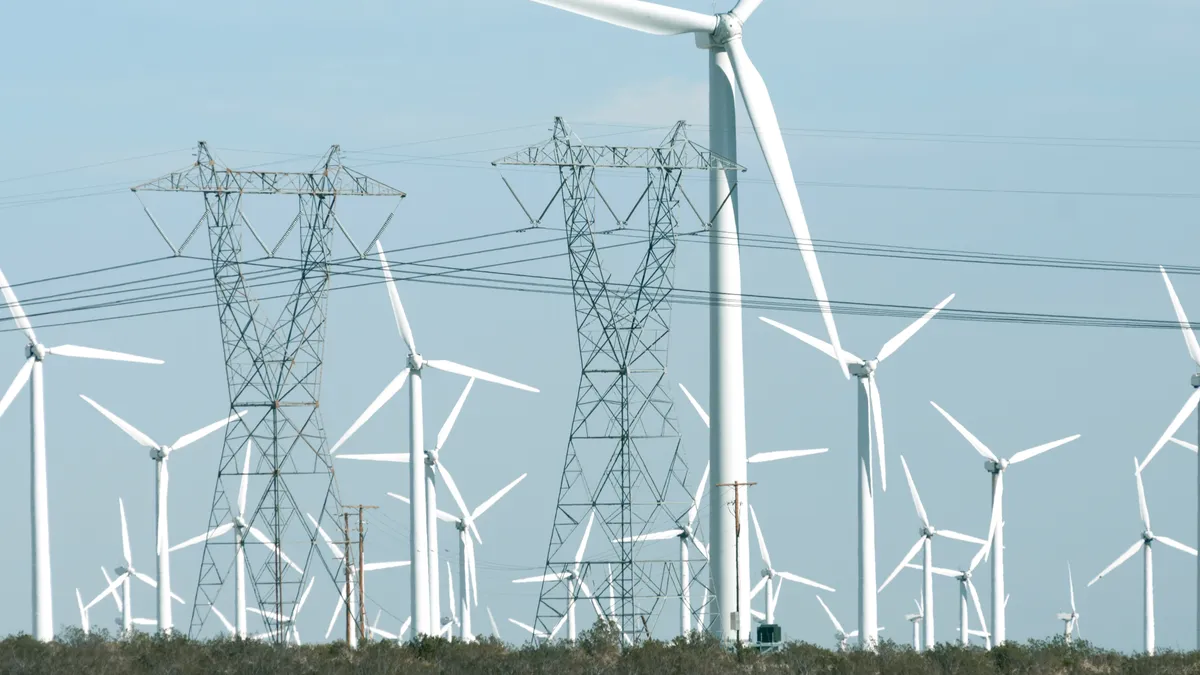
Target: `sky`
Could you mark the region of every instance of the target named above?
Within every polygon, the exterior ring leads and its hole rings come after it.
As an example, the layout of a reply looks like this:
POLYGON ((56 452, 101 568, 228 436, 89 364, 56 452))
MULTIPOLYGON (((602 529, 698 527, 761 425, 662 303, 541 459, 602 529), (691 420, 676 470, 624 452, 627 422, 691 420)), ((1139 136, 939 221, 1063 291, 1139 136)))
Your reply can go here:
MULTIPOLYGON (((521 0, 414 3, 217 2, 201 7, 147 2, 14 5, 7 13, 16 29, 1 46, 0 135, 0 266, 23 298, 202 267, 198 260, 170 260, 105 274, 19 287, 20 283, 169 254, 127 187, 187 165, 201 138, 230 166, 309 167, 334 142, 346 150, 346 163, 408 193, 382 243, 399 248, 516 229, 526 224, 490 160, 546 138, 553 115, 564 115, 582 138, 630 144, 656 143, 676 119, 688 119, 694 140, 706 142, 707 61, 689 37, 659 38, 604 25, 521 0)), ((745 28, 745 45, 771 90, 814 237, 880 244, 1182 265, 1197 245, 1195 165, 1200 149, 1195 33, 1200 8, 1186 2, 806 3, 767 0, 745 28)), ((1141 574, 1136 558, 1087 590, 1084 584, 1139 537, 1140 529, 1130 457, 1144 456, 1190 392, 1190 361, 1178 331, 934 321, 881 368, 890 489, 877 500, 879 575, 886 575, 916 538, 918 523, 898 462, 905 456, 934 525, 983 535, 990 487, 979 457, 928 404, 936 400, 1001 456, 1077 432, 1082 439, 1010 469, 1005 489, 1009 639, 1045 638, 1063 627, 1053 616, 1067 609, 1067 563, 1074 571, 1084 637, 1127 652, 1141 648, 1141 574)), ((538 590, 508 581, 542 571, 579 368, 570 299, 408 282, 400 290, 422 350, 533 384, 540 395, 476 386, 443 457, 471 503, 524 472, 529 477, 481 521, 479 629, 490 606, 508 640, 524 639, 504 617, 531 621, 538 590)), ((92 596, 103 587, 98 567, 120 564, 118 496, 128 508, 136 567, 153 570, 153 472, 144 452, 77 398, 86 393, 164 443, 228 412, 215 310, 210 309, 45 328, 40 337, 159 357, 165 366, 53 361, 45 367, 55 624, 78 622, 73 590, 92 596)), ((855 616, 855 393, 828 358, 757 321, 758 310, 744 312, 749 451, 828 446, 830 453, 751 472, 753 497, 776 566, 836 587, 826 599, 847 626, 855 616)), ((956 308, 1170 320, 1171 306, 1158 274, 1012 267, 825 254, 821 267, 834 300, 930 306, 954 291, 956 308)), ((403 366, 405 354, 381 287, 369 286, 331 294, 322 409, 332 441, 403 366)), ((23 395, 0 420, 0 494, 11 554, 0 558, 0 634, 29 630, 28 399, 23 395)), ((1196 545, 1196 456, 1169 445, 1145 472, 1154 531, 1196 545)), ((407 488, 406 473, 338 466, 343 498, 383 507, 371 515, 373 559, 407 557, 406 508, 383 493, 407 488)), ((1191 649, 1196 641, 1196 560, 1160 546, 1156 567, 1158 647, 1191 649)), ((171 533, 178 541, 206 525, 221 442, 213 436, 172 458, 171 533)), ((788 229, 745 116, 739 108, 742 231, 784 236, 788 229)), ((670 375, 708 404, 707 308, 680 304, 674 312, 670 375)), ((749 249, 743 252, 744 292, 808 297, 810 289, 797 251, 749 249)), ((787 637, 833 645, 832 629, 809 589, 787 584, 777 614, 787 637)), ((879 597, 884 634, 904 642, 920 575, 906 572, 879 597)), ((406 406, 396 401, 355 436, 356 451, 407 448, 406 406)), ((907 323, 900 318, 839 316, 844 346, 869 355, 907 323)), ((177 244, 200 211, 188 196, 156 195, 146 201, 177 244)), ((395 570, 371 587, 390 631, 408 615, 408 576, 395 570)), ((438 428, 464 383, 438 375, 427 382, 427 430, 438 428)), ((676 286, 706 289, 707 251, 681 239, 676 286)), ((702 468, 708 445, 703 425, 676 399, 689 465, 702 468)), ((200 561, 198 552, 173 557, 174 586, 189 602, 175 616, 185 626, 200 561)), ((936 589, 938 641, 955 639, 957 587, 948 580, 936 589)), ((0 318, 0 377, 21 367, 25 340, 0 318)), ((395 204, 358 206, 349 228, 361 245, 395 204)), ((336 595, 321 586, 302 625, 319 637, 336 595)), ((970 560, 971 548, 939 540, 934 562, 953 568, 970 560)), ((1200 282, 1182 273, 1172 277, 1186 308, 1200 314, 1200 282)), ((282 235, 281 212, 265 205, 251 216, 266 234, 282 235)), ((821 336, 816 314, 775 312, 771 317, 821 336)), ((562 223, 552 210, 544 233, 505 234, 505 244, 553 234, 562 223)), ((135 615, 153 616, 153 591, 135 587, 135 615)), ((520 270, 566 276, 561 257, 520 270)), ((92 611, 93 625, 111 625, 114 608, 107 602, 92 611)), ((104 316, 100 313, 37 317, 34 324, 104 316)), ((675 6, 714 12, 713 2, 675 0, 675 6)), ((538 194, 536 179, 518 175, 523 195, 538 194)), ((986 602, 987 569, 975 575, 986 602)), ((202 236, 185 253, 204 256, 202 236)))

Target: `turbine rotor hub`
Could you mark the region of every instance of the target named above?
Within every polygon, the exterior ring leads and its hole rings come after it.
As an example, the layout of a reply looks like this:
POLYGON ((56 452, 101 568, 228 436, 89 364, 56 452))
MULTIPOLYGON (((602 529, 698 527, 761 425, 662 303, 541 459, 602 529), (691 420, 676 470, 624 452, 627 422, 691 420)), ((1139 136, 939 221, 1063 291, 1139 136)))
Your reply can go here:
POLYGON ((37 343, 31 343, 27 345, 26 354, 27 358, 32 358, 36 361, 40 362, 44 360, 47 354, 46 348, 42 345, 37 343))
POLYGON ((1143 539, 1147 542, 1151 542, 1155 540, 1155 536, 1151 530, 1147 529, 1142 534, 1143 539))
POLYGON ((742 21, 735 15, 731 13, 717 14, 718 24, 712 34, 712 39, 715 44, 723 46, 734 40, 741 38, 742 32, 742 21))
POLYGON ((419 374, 423 367, 425 361, 421 355, 416 353, 410 353, 407 358, 407 367, 415 374, 419 374))
POLYGON ((149 455, 152 460, 157 461, 162 461, 167 456, 168 452, 167 448, 160 447, 156 447, 149 450, 149 455))
POLYGON ((847 364, 850 374, 861 379, 869 378, 875 372, 878 362, 874 360, 864 361, 856 363, 847 364))

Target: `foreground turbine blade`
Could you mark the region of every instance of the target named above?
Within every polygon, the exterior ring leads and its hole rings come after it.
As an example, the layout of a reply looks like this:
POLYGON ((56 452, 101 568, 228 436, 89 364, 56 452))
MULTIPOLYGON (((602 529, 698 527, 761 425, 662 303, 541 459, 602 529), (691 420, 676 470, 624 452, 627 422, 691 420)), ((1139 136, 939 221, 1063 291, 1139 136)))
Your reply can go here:
POLYGON ((570 574, 565 572, 556 572, 537 576, 518 579, 512 581, 512 583, 539 583, 547 581, 555 581, 564 579, 570 576, 570 574))
POLYGON ((509 622, 525 630, 535 636, 544 639, 550 637, 543 632, 535 629, 529 625, 511 618, 508 618, 509 622))
POLYGON ((689 508, 687 525, 690 529, 694 523, 698 513, 702 499, 710 474, 710 463, 706 462, 706 466, 696 490, 691 506, 689 508))
POLYGON ((468 382, 453 408, 451 413, 444 423, 438 434, 435 447, 439 450, 443 447, 457 419, 475 381, 472 377, 468 382))
POLYGON ((590 509, 588 522, 574 558, 575 562, 575 569, 577 574, 581 562, 585 553, 588 541, 593 524, 595 511, 590 509))
POLYGON ((19 329, 23 332, 30 343, 37 345, 38 341, 31 325, 7 279, 0 270, 0 294, 3 298, 7 307, 19 329))
POLYGON ((1185 342, 1189 355, 1196 364, 1200 366, 1200 347, 1175 290, 1164 268, 1160 266, 1161 273, 1169 294, 1177 320, 1184 335, 1185 342))
POLYGON ((386 562, 376 562, 366 563, 362 566, 364 572, 387 569, 391 569, 410 566, 411 561, 388 561, 386 562))
POLYGON ((774 451, 758 453, 747 458, 747 463, 761 463, 821 454, 828 452, 828 448, 821 448, 819 449, 774 451))
POLYGON ((1113 562, 1100 573, 1092 580, 1088 584, 1089 587, 1095 583, 1114 569, 1125 562, 1136 554, 1144 544, 1144 540, 1139 539, 1132 545, 1113 562))
POLYGON ((498 491, 487 500, 479 505, 470 515, 470 519, 473 521, 481 516, 525 478, 527 477, 527 473, 520 474, 520 476, 498 491))
POLYGON ((236 631, 234 625, 214 606, 210 606, 211 611, 215 614, 226 629, 231 635, 236 635, 236 631))
POLYGON ((986 633, 987 629, 987 624, 978 593, 972 581, 968 578, 967 582, 968 590, 972 598, 972 600, 982 631, 986 633))
POLYGON ((381 244, 377 239, 376 244, 377 253, 385 279, 387 291, 397 325, 403 339, 411 354, 418 354, 411 329, 405 313, 383 249, 381 244))
POLYGON ((844 634, 844 629, 831 610, 819 595, 816 595, 817 600, 821 605, 834 626, 837 632, 844 634))
POLYGON ((494 636, 498 639, 502 639, 499 631, 493 616, 490 610, 490 607, 485 607, 487 612, 493 633, 494 636))
POLYGON ((533 0, 537 3, 553 7, 622 27, 656 35, 676 35, 688 33, 710 33, 717 28, 717 18, 713 16, 637 0, 533 0))
POLYGON ((762 576, 755 586, 751 589, 750 598, 751 600, 755 599, 762 590, 769 582, 770 578, 766 576, 762 576))
POLYGON ((123 556, 127 567, 132 567, 130 543, 129 538, 128 529, 125 511, 123 505, 123 499, 119 498, 119 507, 121 519, 122 549, 123 556))
POLYGON ((794 574, 790 572, 777 572, 777 575, 782 578, 797 583, 806 585, 830 592, 836 592, 834 588, 825 585, 794 574))
POLYGON ((1135 470, 1135 478, 1137 487, 1139 512, 1143 525, 1146 530, 1151 530, 1150 517, 1146 502, 1144 488, 1137 460, 1135 456, 1134 460, 1135 470))
POLYGON ((1191 443, 1172 437, 1168 441, 1178 445, 1186 448, 1194 452, 1198 452, 1198 445, 1191 443))
POLYGON ((740 0, 731 12, 740 19, 743 23, 747 21, 753 13, 759 6, 763 0, 740 0))
POLYGON ((879 592, 882 592, 898 574, 920 551, 924 542, 924 538, 922 535, 893 571, 879 588, 879 592))
POLYGON ((348 454, 338 455, 337 459, 349 460, 368 461, 399 463, 410 463, 410 453, 375 453, 373 454, 348 454))
POLYGON ((878 457, 882 489, 886 492, 887 486, 886 458, 881 400, 876 377, 873 375, 864 382, 864 386, 869 386, 869 400, 872 419, 876 434, 875 444, 878 457))
MULTIPOLYGON (((105 568, 101 565, 101 570, 104 577, 109 585, 110 590, 108 591, 115 603, 118 611, 123 611, 123 603, 119 594, 116 593, 113 581, 110 577, 105 568)), ((104 596, 103 592, 96 600, 89 604, 89 607, 97 602, 104 596)))
POLYGON ((475 537, 477 541, 482 542, 474 523, 468 518, 470 511, 467 507, 455 482, 449 472, 440 462, 436 466, 438 472, 444 480, 446 486, 459 509, 475 537))
POLYGON ((0 398, 0 416, 2 416, 20 391, 29 380, 35 359, 31 357, 25 361, 2 398, 0 398))
POLYGON ((766 85, 747 53, 740 39, 732 39, 725 46, 736 75, 736 80, 749 116, 799 249, 836 358, 845 377, 849 379, 849 373, 841 352, 840 342, 829 301, 797 189, 794 177, 775 111, 766 85))
POLYGON ((910 492, 918 515, 922 523, 928 528, 930 525, 926 512, 921 501, 905 459, 902 454, 901 459, 902 467, 905 473, 910 492))
POLYGON ((252 442, 249 438, 247 441, 238 496, 238 517, 244 518, 246 509, 251 456, 252 452, 252 442))
POLYGON ((792 327, 765 317, 759 316, 760 320, 767 324, 777 328, 807 344, 817 349, 831 358, 847 363, 857 363, 863 360, 846 350, 841 350, 841 356, 839 360, 838 352, 832 344, 792 327))
POLYGON ((157 365, 164 364, 162 360, 118 352, 68 344, 50 348, 45 351, 50 354, 69 357, 119 361, 157 365))
POLYGON ((156 448, 160 446, 151 438, 124 420, 108 410, 87 396, 80 394, 80 398, 89 404, 107 418, 138 443, 144 447, 151 448, 156 448))
POLYGON ((277 548, 274 543, 255 527, 250 527, 249 532, 253 537, 273 552, 277 552, 281 559, 288 565, 297 571, 298 573, 303 574, 303 570, 296 565, 282 550, 277 548))
POLYGON ((538 389, 509 379, 451 361, 435 359, 431 359, 424 364, 442 371, 482 380, 509 387, 535 393, 539 393, 538 389))
POLYGON ((249 411, 240 411, 228 417, 185 435, 181 437, 171 445, 172 450, 177 450, 187 446, 222 428, 244 416, 249 411))
MULTIPOLYGON (((989 550, 994 538, 995 533, 1001 525, 1001 507, 1003 503, 1004 480, 1005 472, 1001 471, 997 474, 995 490, 993 496, 993 505, 989 527, 989 533, 988 538, 989 550)), ((989 552, 985 557, 991 556, 989 552)))
POLYGON ((710 427, 710 419, 707 413, 684 385, 680 382, 679 386, 693 407, 701 418, 706 427, 710 427))
POLYGON ((331 447, 330 454, 334 453, 367 421, 402 388, 409 375, 409 371, 406 367, 392 380, 335 444, 331 447))
POLYGON ((986 540, 950 530, 938 529, 936 531, 936 535, 963 542, 983 545, 988 544, 986 540))
POLYGON ((975 448, 977 452, 985 458, 995 462, 999 462, 999 460, 993 452, 989 449, 954 418, 937 404, 931 400, 931 405, 975 448))
POLYGON ((1070 564, 1068 562, 1068 573, 1070 597, 1070 604, 1073 614, 1077 612, 1076 608, 1075 595, 1073 584, 1073 577, 1070 564))
POLYGON ((1141 470, 1144 470, 1149 463, 1158 453, 1165 444, 1175 433, 1200 402, 1200 387, 1193 391, 1166 430, 1153 447, 1141 464, 1141 470))
POLYGON ((1017 452, 1009 460, 1009 464, 1015 464, 1026 460, 1073 441, 1081 437, 1080 433, 1071 436, 1017 452))
MULTIPOLYGON (((116 589, 129 577, 129 573, 123 573, 110 581, 108 586, 92 601, 86 606, 89 608, 94 605, 108 595, 112 595, 118 606, 118 611, 123 611, 123 604, 116 593, 116 589)), ((107 579, 107 572, 105 576, 107 579)))
POLYGON ((750 513, 759 549, 763 562, 768 569, 772 568, 769 554, 753 505, 750 505, 750 513))
POLYGON ((1178 541, 1162 535, 1155 535, 1155 540, 1163 543, 1171 547, 1193 556, 1197 556, 1197 550, 1178 541))
POLYGON ((229 531, 234 527, 233 523, 225 523, 209 531, 168 548, 168 552, 174 552, 211 539, 219 537, 229 531))
POLYGON ((676 538, 682 535, 684 531, 680 529, 671 530, 637 535, 620 539, 614 540, 614 543, 627 542, 640 542, 666 540, 676 538))
POLYGON ((968 571, 973 572, 983 559, 986 558, 991 546, 991 538, 983 543, 971 561, 968 571))
POLYGON ((946 298, 888 341, 882 348, 877 357, 877 362, 883 362, 886 358, 894 353, 936 315, 943 308, 954 299, 955 294, 951 294, 946 298))

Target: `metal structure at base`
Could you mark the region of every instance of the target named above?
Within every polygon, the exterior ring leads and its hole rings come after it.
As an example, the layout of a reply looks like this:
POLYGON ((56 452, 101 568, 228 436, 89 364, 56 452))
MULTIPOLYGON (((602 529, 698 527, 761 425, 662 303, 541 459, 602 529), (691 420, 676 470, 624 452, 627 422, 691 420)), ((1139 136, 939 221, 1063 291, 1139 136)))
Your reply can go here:
POLYGON ((688 560, 686 538, 692 536, 689 514, 695 477, 689 478, 667 377, 668 336, 679 208, 686 203, 706 229, 713 219, 701 216, 680 183, 685 171, 739 171, 741 167, 687 140, 685 123, 677 122, 661 146, 625 147, 586 145, 575 136, 561 118, 555 118, 552 139, 492 163, 499 166, 548 167, 558 169, 558 188, 536 218, 521 204, 534 228, 558 198, 562 201, 582 369, 534 625, 534 637, 559 637, 576 638, 576 606, 615 623, 629 643, 651 634, 663 602, 678 598, 682 608, 682 630, 701 623, 698 617, 716 618, 716 609, 690 603, 693 591, 713 599, 706 555, 688 560), (600 170, 644 173, 646 187, 623 219, 596 182, 600 170), (628 283, 617 283, 601 260, 601 237, 612 237, 614 245, 643 246, 640 262, 628 283), (644 241, 627 226, 639 208, 646 208, 648 224, 644 241), (675 528, 680 535, 639 542, 639 535, 675 528), (616 223, 609 231, 597 226, 597 210, 603 207, 616 223))
POLYGON ((267 630, 261 637, 282 644, 288 637, 313 563, 319 560, 336 588, 342 563, 320 553, 317 531, 303 514, 318 514, 322 529, 340 532, 340 501, 319 407, 328 296, 331 281, 330 256, 335 227, 350 239, 335 210, 338 200, 350 196, 382 196, 403 199, 404 193, 342 166, 339 146, 333 146, 311 172, 236 171, 217 164, 205 143, 200 141, 193 166, 133 188, 135 193, 153 191, 201 193, 205 211, 180 248, 175 247, 149 211, 145 211, 177 256, 203 226, 208 232, 231 410, 247 414, 227 427, 188 634, 199 635, 221 591, 232 578, 239 617, 238 633, 245 635, 244 616, 247 584, 252 590, 267 630), (290 196, 298 200, 298 212, 274 248, 267 248, 246 217, 241 203, 247 195, 290 196), (277 299, 283 308, 272 318, 252 293, 256 283, 270 286, 267 297, 277 299), (266 257, 244 261, 242 241, 248 231, 263 249, 266 257), (299 249, 295 258, 274 258, 293 232, 298 232, 299 249), (248 475, 249 495, 241 485, 243 475, 248 475))

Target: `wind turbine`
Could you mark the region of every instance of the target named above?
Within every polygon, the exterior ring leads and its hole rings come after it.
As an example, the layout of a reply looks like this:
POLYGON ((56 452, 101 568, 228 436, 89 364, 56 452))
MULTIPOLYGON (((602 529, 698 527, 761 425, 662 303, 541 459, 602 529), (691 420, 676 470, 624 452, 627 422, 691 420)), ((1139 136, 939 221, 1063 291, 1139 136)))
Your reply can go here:
POLYGON ((901 455, 901 460, 916 512, 922 523, 922 527, 917 541, 902 560, 880 587, 880 593, 918 553, 923 551, 923 568, 922 617, 925 649, 933 649, 936 643, 934 630, 933 577, 935 570, 932 558, 932 544, 934 536, 970 543, 974 543, 982 546, 977 558, 981 559, 987 550, 988 541, 950 530, 935 528, 930 522, 925 510, 905 459, 901 455))
MULTIPOLYGON (((570 570, 514 580, 513 583, 541 583, 549 581, 566 581, 568 593, 568 610, 547 638, 552 639, 561 627, 564 620, 568 622, 568 638, 573 644, 576 640, 575 606, 577 597, 581 592, 592 601, 594 607, 600 616, 605 616, 603 611, 599 606, 593 593, 581 576, 582 561, 594 521, 595 513, 593 509, 589 513, 589 518, 575 556, 573 566, 570 570)), ((539 632, 535 632, 530 628, 531 633, 540 638, 539 632)))
MULTIPOLYGON (((763 0, 739 0, 731 11, 713 16, 637 0, 534 0, 545 4, 623 27, 657 35, 694 34, 697 47, 709 51, 709 150, 734 162, 737 158, 734 88, 738 88, 800 252, 832 344, 840 350, 840 342, 774 107, 765 82, 743 47, 743 26, 763 0)), ((738 303, 713 303, 710 313, 710 389, 713 393, 717 424, 712 428, 710 458, 717 468, 714 484, 745 482, 745 415, 741 307, 738 303)), ((736 539, 734 517, 725 509, 710 509, 713 578, 715 582, 721 634, 726 640, 750 633, 749 615, 740 615, 737 627, 729 624, 731 608, 747 606, 746 597, 736 598, 737 591, 749 587, 748 549, 736 539)), ((714 214, 710 244, 710 287, 716 297, 738 297, 742 294, 738 239, 736 177, 723 171, 710 172, 710 205, 714 214)), ((720 501, 733 500, 733 488, 714 488, 720 501)))
POLYGON ((397 634, 392 634, 377 628, 377 626, 382 609, 377 614, 375 624, 368 629, 373 635, 399 642, 403 640, 411 624, 411 616, 405 620, 397 634))
MULTIPOLYGON (((935 575, 956 580, 959 585, 959 612, 960 624, 958 629, 961 643, 964 647, 969 645, 969 636, 974 635, 984 637, 988 636, 986 621, 976 588, 971 580, 973 572, 984 558, 990 546, 987 542, 984 542, 966 569, 956 570, 938 567, 931 567, 930 572, 935 575), (974 605, 981 628, 978 632, 969 628, 969 602, 974 605)), ((918 570, 924 569, 910 562, 903 565, 907 568, 918 570)), ((925 603, 924 607, 928 609, 929 605, 925 603)), ((927 648, 933 648, 927 644, 927 648)))
MULTIPOLYGON (((134 619, 132 615, 131 596, 131 578, 136 578, 153 588, 157 589, 158 585, 153 578, 135 569, 133 565, 126 517, 122 499, 118 498, 121 520, 122 550, 124 565, 116 568, 117 577, 111 581, 109 585, 91 604, 95 604, 105 596, 114 593, 119 585, 122 589, 123 600, 117 604, 123 612, 121 622, 122 631, 127 633, 132 630, 132 626, 140 621, 134 619)), ((171 592, 170 597, 183 605, 183 599, 171 592)))
MULTIPOLYGON (((446 484, 460 512, 460 517, 455 517, 439 510, 437 514, 438 519, 454 523, 459 535, 459 594, 461 602, 460 638, 468 643, 473 640, 471 621, 472 615, 470 597, 474 605, 478 605, 477 580, 473 536, 477 542, 482 543, 475 521, 494 505, 526 477, 527 473, 521 475, 491 496, 472 511, 468 509, 455 483, 447 470, 442 469, 446 484)), ((406 503, 411 503, 406 497, 392 493, 387 494, 406 503)))
POLYGON ((774 624, 775 612, 778 601, 778 587, 775 580, 779 579, 779 586, 784 579, 830 592, 836 592, 833 588, 789 572, 776 570, 772 565, 768 549, 759 524, 753 505, 751 503, 750 508, 751 518, 756 536, 760 553, 764 566, 761 572, 762 577, 756 586, 751 592, 752 597, 765 585, 767 596, 766 602, 767 610, 765 618, 767 624, 774 624))
POLYGON ((905 615, 905 619, 911 623, 913 632, 912 643, 914 651, 920 652, 922 647, 921 634, 921 625, 925 619, 925 610, 919 600, 913 600, 917 607, 917 613, 909 614, 905 615))
POLYGON ((1144 528, 1138 540, 1132 545, 1113 562, 1088 583, 1089 587, 1135 555, 1140 548, 1143 552, 1144 564, 1144 645, 1146 654, 1151 655, 1155 654, 1155 631, 1153 575, 1152 542, 1159 541, 1166 545, 1197 557, 1196 549, 1152 531, 1150 517, 1146 503, 1139 462, 1135 457, 1135 475, 1138 493, 1139 514, 1144 528))
POLYGON ((875 487, 871 453, 873 425, 882 490, 886 492, 886 457, 881 404, 876 374, 880 364, 911 338, 956 296, 951 294, 885 343, 874 359, 863 359, 842 349, 835 343, 826 342, 794 328, 764 317, 760 320, 783 331, 836 360, 844 372, 849 365, 851 374, 858 379, 858 415, 857 434, 858 446, 857 475, 859 523, 859 620, 860 644, 870 649, 877 641, 877 604, 874 501, 875 487))
POLYGON ((168 458, 174 451, 185 447, 224 427, 235 420, 245 415, 246 410, 182 436, 170 445, 159 444, 148 436, 82 393, 81 398, 112 422, 140 445, 150 450, 150 457, 155 463, 155 493, 157 580, 157 624, 160 631, 170 633, 173 626, 170 598, 171 590, 168 523, 168 493, 169 483, 168 458))
POLYGON ((857 637, 858 633, 857 630, 847 633, 840 622, 828 606, 818 594, 816 598, 824 610, 836 630, 835 636, 838 641, 838 650, 844 652, 848 650, 848 639, 857 637))
POLYGON ((1006 599, 1004 575, 1004 532, 1003 507, 1004 475, 1009 466, 1019 463, 1080 438, 1079 434, 1074 435, 1017 452, 1007 459, 1000 459, 974 435, 935 402, 931 401, 931 405, 952 425, 985 460, 984 465, 992 480, 992 507, 988 538, 992 543, 990 556, 991 569, 992 640, 995 647, 1005 643, 1006 611, 1006 599))
MULTIPOLYGON (((1144 469, 1167 441, 1171 440, 1196 452, 1196 445, 1171 438, 1200 402, 1200 370, 1191 376, 1190 381, 1193 391, 1175 417, 1171 424, 1140 465, 1140 471, 1144 469)), ((1159 267, 1185 341, 1186 348, 1191 359, 1200 369, 1200 346, 1176 292, 1164 268, 1159 267)), ((1197 645, 1200 646, 1200 604, 1197 604, 1197 645)), ((1200 603, 1200 582, 1197 586, 1197 602, 1200 603)), ((1200 581, 1200 558, 1197 562, 1197 574, 1200 581)), ((1198 418, 1197 432, 1200 436, 1200 418, 1198 418)), ((1200 466, 1198 466, 1198 483, 1200 483, 1200 466)), ((1200 506, 1198 506, 1198 520, 1200 517, 1200 506)), ((1200 519, 1197 526, 1200 531, 1200 519)))
MULTIPOLYGON (((90 635, 90 625, 88 611, 90 605, 85 606, 82 600, 82 597, 78 588, 76 588, 76 593, 77 603, 80 611, 81 625, 81 629, 85 635, 90 635)), ((102 599, 104 597, 102 596, 96 600, 102 599)))
POLYGON ((31 464, 32 572, 33 600, 32 617, 34 638, 44 642, 54 640, 54 625, 52 611, 52 597, 48 503, 47 465, 45 441, 43 362, 48 355, 151 364, 163 364, 162 360, 68 344, 49 348, 39 342, 31 325, 8 281, 0 270, 0 292, 16 325, 24 334, 28 341, 25 351, 26 360, 0 401, 0 418, 26 383, 30 381, 31 436, 31 464))
POLYGON ((244 640, 248 637, 247 629, 246 580, 245 546, 248 535, 266 547, 273 553, 278 552, 280 559, 303 576, 304 571, 280 549, 278 550, 270 538, 245 520, 246 513, 252 444, 248 439, 242 467, 237 506, 237 513, 228 521, 218 525, 211 530, 170 547, 167 551, 174 552, 208 540, 220 537, 232 530, 234 534, 235 558, 235 607, 236 635, 244 640))
POLYGON ((1070 565, 1068 562, 1068 571, 1070 606, 1072 610, 1068 613, 1061 613, 1057 614, 1057 618, 1064 622, 1064 639, 1068 644, 1072 642, 1073 631, 1078 633, 1079 629, 1079 614, 1076 607, 1074 587, 1070 565))
MULTIPOLYGON (((406 379, 411 379, 409 416, 410 448, 409 457, 426 454, 424 437, 422 371, 426 367, 536 393, 538 389, 448 360, 426 359, 419 353, 381 244, 377 240, 376 247, 397 327, 409 351, 406 367, 385 388, 351 426, 331 449, 332 454, 403 387, 406 379)), ((426 472, 426 462, 408 462, 410 469, 410 495, 414 501, 411 518, 412 608, 416 635, 431 635, 433 620, 438 614, 438 573, 436 531, 436 496, 433 471, 426 472)), ((431 456, 434 463, 444 438, 439 438, 439 445, 431 456)), ((459 407, 470 388, 469 384, 460 400, 459 407)), ((380 461, 404 461, 396 454, 394 459, 380 461)))
POLYGON ((302 644, 296 621, 309 596, 316 578, 313 576, 290 615, 282 616, 274 612, 261 610, 256 607, 252 607, 248 610, 266 618, 270 618, 276 622, 276 626, 264 633, 255 635, 253 639, 262 640, 270 639, 285 633, 284 641, 293 641, 298 647, 302 644))
POLYGON ((502 637, 491 612, 489 607, 485 606, 489 619, 492 631, 492 635, 498 640, 502 640, 502 637))

